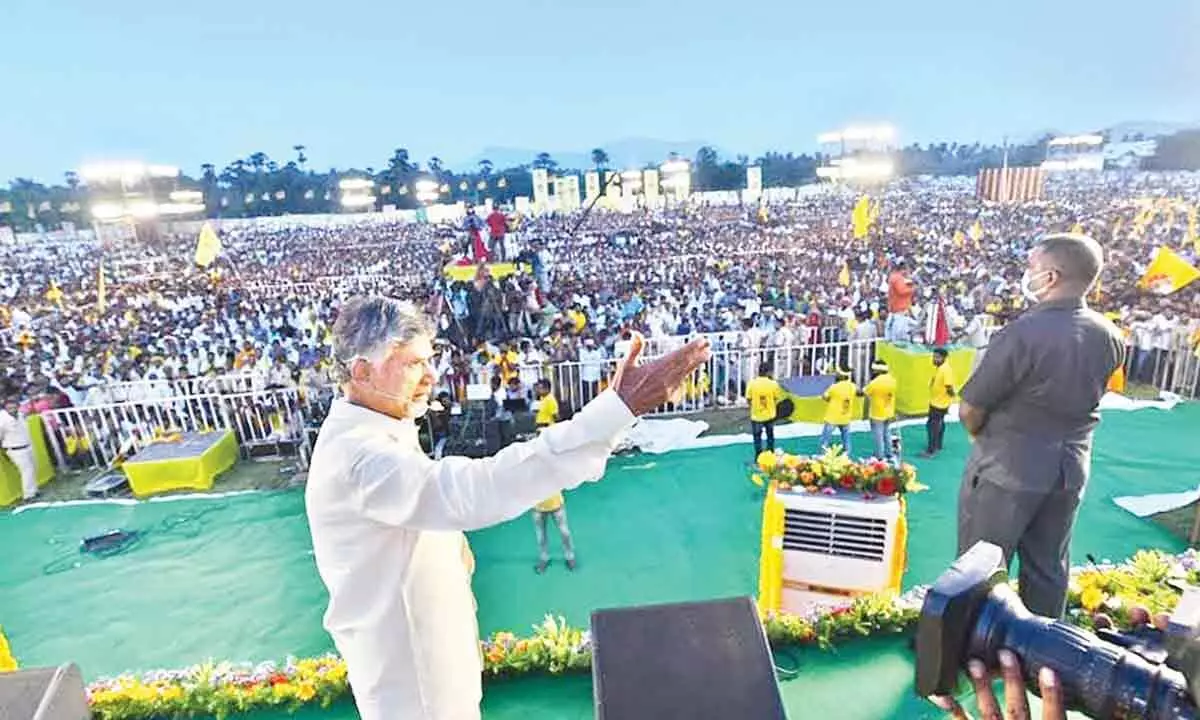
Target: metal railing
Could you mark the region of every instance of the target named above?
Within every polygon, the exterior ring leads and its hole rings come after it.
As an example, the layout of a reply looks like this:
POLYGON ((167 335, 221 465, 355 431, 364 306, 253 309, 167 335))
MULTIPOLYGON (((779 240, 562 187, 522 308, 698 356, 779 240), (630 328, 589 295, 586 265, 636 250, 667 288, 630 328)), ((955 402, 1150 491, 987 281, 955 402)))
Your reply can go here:
MULTIPOLYGON (((736 404, 743 398, 746 383, 758 374, 761 362, 771 362, 773 376, 789 378, 833 374, 838 366, 850 368, 854 381, 861 386, 870 379, 870 364, 874 358, 876 339, 745 349, 717 349, 706 364, 697 370, 684 386, 682 399, 677 403, 663 406, 647 415, 669 415, 691 413, 736 404)), ((527 389, 535 380, 550 380, 552 391, 564 410, 576 411, 602 391, 613 378, 619 359, 607 358, 600 361, 569 361, 550 364, 516 366, 515 371, 527 389)), ((487 385, 491 369, 474 373, 468 383, 487 385)), ((674 348, 659 348, 660 352, 646 351, 645 358, 652 359, 674 348)), ((456 395, 463 398, 462 387, 456 395)))
POLYGON ((1179 330, 1172 337, 1166 348, 1141 349, 1131 343, 1126 344, 1125 374, 1128 383, 1153 386, 1159 390, 1174 393, 1187 398, 1200 399, 1200 342, 1194 341, 1191 333, 1185 330, 1179 330))
POLYGON ((250 372, 234 372, 214 376, 174 379, 156 379, 108 382, 93 387, 85 398, 85 406, 106 405, 124 403, 136 403, 188 396, 235 393, 266 389, 266 377, 260 373, 250 372))
POLYGON ((61 468, 108 468, 117 458, 127 458, 160 437, 175 432, 233 431, 244 456, 249 456, 255 447, 274 444, 279 454, 294 452, 305 465, 311 449, 306 426, 306 404, 296 389, 288 388, 219 394, 213 393, 143 399, 99 405, 51 410, 41 413, 47 439, 56 463, 61 468))

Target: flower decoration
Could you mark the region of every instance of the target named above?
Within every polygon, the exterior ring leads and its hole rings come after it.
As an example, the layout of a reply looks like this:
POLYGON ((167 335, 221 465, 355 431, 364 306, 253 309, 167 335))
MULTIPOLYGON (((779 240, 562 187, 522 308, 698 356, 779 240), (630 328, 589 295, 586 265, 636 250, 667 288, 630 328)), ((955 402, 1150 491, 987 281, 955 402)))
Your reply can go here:
MULTIPOLYGON (((309 659, 291 659, 281 666, 270 663, 257 665, 209 664, 173 671, 160 671, 96 681, 87 690, 93 717, 102 720, 142 720, 203 717, 223 718, 264 708, 292 710, 308 705, 327 707, 350 692, 345 662, 334 654, 309 659)), ((1089 630, 1105 623, 1124 630, 1154 614, 1172 611, 1180 598, 1180 583, 1200 585, 1200 555, 1193 550, 1174 557, 1155 551, 1142 551, 1120 566, 1105 562, 1072 569, 1066 620, 1089 630)), ((911 630, 919 617, 925 589, 916 588, 899 597, 881 596, 859 597, 846 606, 802 616, 770 612, 761 618, 768 640, 775 647, 814 645, 826 650, 840 641, 863 637, 900 634, 911 630)), ((589 632, 569 626, 562 617, 548 617, 524 638, 509 632, 498 632, 481 642, 484 678, 495 679, 532 674, 562 674, 586 672, 590 667, 592 646, 589 632)), ((823 485, 821 491, 839 492, 831 485, 823 485)), ((844 476, 844 466, 833 478, 844 476)))
POLYGON ((895 496, 927 489, 916 481, 915 469, 906 463, 898 465, 875 459, 858 462, 846 455, 839 446, 834 446, 817 458, 766 451, 758 456, 755 472, 750 477, 759 486, 763 477, 775 484, 781 490, 829 494, 846 493, 858 493, 867 498, 895 496))

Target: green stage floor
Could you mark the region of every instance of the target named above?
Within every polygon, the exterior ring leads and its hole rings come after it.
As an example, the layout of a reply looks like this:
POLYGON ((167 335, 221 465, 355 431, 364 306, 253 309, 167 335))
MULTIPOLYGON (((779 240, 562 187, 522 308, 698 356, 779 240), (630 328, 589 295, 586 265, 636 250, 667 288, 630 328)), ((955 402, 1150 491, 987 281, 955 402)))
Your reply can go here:
MULTIPOLYGON (((282 491, 211 500, 63 507, 0 515, 0 618, 19 660, 27 666, 75 660, 89 677, 134 670, 179 667, 208 659, 265 660, 326 652, 332 645, 319 624, 326 599, 313 565, 300 491, 282 491), (112 528, 148 530, 142 544, 126 554, 73 566, 80 537, 112 528)), ((536 550, 528 517, 472 535, 481 630, 525 632, 549 612, 582 626, 595 608, 749 594, 756 592, 761 492, 745 479, 750 447, 736 446, 616 459, 604 480, 569 494, 566 502, 581 566, 570 574, 558 558, 544 577, 532 573, 536 550)), ((1111 503, 1113 496, 1188 490, 1200 483, 1193 445, 1200 429, 1200 404, 1164 411, 1108 412, 1098 433, 1092 478, 1074 535, 1073 558, 1121 559, 1144 546, 1179 551, 1184 543, 1156 524, 1130 515, 1111 503)), ((804 651, 800 676, 781 685, 792 717, 884 718, 940 716, 911 694, 912 664, 902 639, 854 643, 832 654, 804 651)), ((951 425, 945 454, 932 461, 916 461, 921 479, 931 490, 911 497, 908 585, 931 582, 954 558, 956 490, 968 445, 960 427, 951 425)), ((590 679, 585 677, 499 681, 486 687, 484 706, 486 719, 592 718, 590 679)), ((299 717, 355 718, 349 703, 324 711, 307 711, 299 717)), ((923 427, 904 429, 905 448, 921 447, 923 427)), ((815 451, 813 438, 785 442, 789 451, 815 451)))

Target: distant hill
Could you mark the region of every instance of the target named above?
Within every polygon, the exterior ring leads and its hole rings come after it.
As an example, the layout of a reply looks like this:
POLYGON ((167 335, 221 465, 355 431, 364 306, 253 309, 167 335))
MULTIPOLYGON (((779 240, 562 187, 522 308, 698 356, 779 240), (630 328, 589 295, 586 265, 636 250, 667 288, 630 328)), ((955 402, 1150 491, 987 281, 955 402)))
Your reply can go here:
MULTIPOLYGON (((685 159, 693 159, 700 147, 711 144, 700 140, 678 141, 669 141, 647 138, 628 138, 596 145, 607 152, 612 167, 621 168, 640 167, 649 163, 662 163, 674 152, 685 159)), ((485 148, 478 154, 460 162, 451 162, 448 166, 458 171, 475 170, 482 159, 490 160, 497 169, 531 163, 540 152, 548 152, 561 168, 583 169, 592 168, 591 148, 570 150, 536 149, 497 146, 485 148)), ((719 154, 726 155, 717 147, 719 154)))
POLYGON ((1104 131, 1113 142, 1131 141, 1139 137, 1146 139, 1152 139, 1173 134, 1180 131, 1200 127, 1200 123, 1171 123, 1147 121, 1131 121, 1117 124, 1104 131))
POLYGON ((1182 130, 1200 128, 1200 123, 1178 123, 1151 121, 1127 121, 1105 128, 1096 128, 1048 129, 1035 133, 1024 140, 1026 144, 1033 144, 1046 135, 1056 136, 1085 134, 1095 132, 1105 134, 1113 142, 1118 143, 1139 140, 1149 140, 1173 134, 1182 130))

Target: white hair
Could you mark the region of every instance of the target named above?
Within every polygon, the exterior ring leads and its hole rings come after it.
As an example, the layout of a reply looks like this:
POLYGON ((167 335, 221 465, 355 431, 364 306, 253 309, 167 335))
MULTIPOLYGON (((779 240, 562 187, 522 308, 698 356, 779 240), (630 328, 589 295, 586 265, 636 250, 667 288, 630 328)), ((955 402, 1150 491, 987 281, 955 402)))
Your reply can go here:
POLYGON ((357 358, 364 358, 371 362, 377 362, 383 359, 390 345, 397 342, 406 343, 420 336, 432 337, 435 333, 431 324, 424 314, 412 303, 382 296, 355 297, 342 305, 332 331, 333 356, 337 383, 347 380, 350 366, 357 358))

